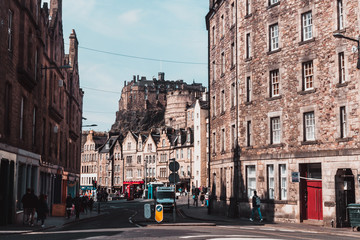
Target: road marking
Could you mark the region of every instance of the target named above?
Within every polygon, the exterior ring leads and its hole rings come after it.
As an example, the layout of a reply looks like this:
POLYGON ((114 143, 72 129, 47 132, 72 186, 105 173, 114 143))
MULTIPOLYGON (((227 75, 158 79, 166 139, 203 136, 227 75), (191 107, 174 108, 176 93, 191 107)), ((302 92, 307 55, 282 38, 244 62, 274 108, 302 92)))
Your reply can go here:
POLYGON ((252 230, 256 229, 253 227, 249 227, 235 226, 218 226, 217 227, 224 228, 228 228, 239 229, 252 230))
POLYGON ((253 240, 255 239, 260 240, 258 239, 265 240, 280 240, 278 239, 270 238, 266 238, 247 235, 195 235, 191 236, 187 236, 179 237, 183 239, 200 238, 207 238, 213 240, 253 240))
POLYGON ((133 224, 139 228, 142 228, 142 226, 133 222, 132 219, 133 217, 137 215, 138 212, 134 211, 136 212, 130 217, 128 218, 130 219, 128 219, 131 224, 133 224))

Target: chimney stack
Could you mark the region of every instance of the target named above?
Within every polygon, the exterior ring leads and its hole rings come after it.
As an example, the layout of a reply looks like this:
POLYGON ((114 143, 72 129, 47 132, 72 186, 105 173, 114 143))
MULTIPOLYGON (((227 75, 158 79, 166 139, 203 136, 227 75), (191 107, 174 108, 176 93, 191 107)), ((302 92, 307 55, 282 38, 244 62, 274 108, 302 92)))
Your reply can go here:
POLYGON ((164 81, 165 79, 165 73, 163 72, 159 72, 158 75, 158 80, 160 81, 164 81))

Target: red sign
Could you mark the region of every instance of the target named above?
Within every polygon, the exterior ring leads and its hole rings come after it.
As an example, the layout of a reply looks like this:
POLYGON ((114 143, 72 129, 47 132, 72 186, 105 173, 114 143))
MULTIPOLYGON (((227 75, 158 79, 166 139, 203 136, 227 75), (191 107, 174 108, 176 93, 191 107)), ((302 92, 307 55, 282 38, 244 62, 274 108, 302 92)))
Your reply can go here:
POLYGON ((124 181, 123 184, 142 184, 145 182, 143 181, 124 181))

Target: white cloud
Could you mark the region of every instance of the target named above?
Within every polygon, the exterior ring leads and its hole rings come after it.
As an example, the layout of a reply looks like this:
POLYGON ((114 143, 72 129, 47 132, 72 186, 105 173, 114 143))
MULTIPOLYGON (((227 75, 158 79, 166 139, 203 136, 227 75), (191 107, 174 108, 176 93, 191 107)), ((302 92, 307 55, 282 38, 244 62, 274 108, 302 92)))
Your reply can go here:
POLYGON ((143 10, 139 9, 135 9, 123 13, 117 17, 118 20, 120 24, 135 24, 139 23, 141 17, 143 13, 143 10))

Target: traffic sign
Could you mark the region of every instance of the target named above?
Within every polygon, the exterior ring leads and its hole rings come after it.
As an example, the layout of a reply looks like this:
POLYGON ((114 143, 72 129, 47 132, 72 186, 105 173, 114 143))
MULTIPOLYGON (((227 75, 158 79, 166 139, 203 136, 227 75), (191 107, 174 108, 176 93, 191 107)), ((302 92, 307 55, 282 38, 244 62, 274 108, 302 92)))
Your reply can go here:
POLYGON ((172 161, 169 163, 169 167, 170 171, 174 172, 178 171, 180 167, 179 163, 175 161, 172 161))
POLYGON ((159 223, 163 221, 163 205, 159 204, 158 203, 155 207, 155 220, 159 223))
POLYGON ((151 211, 150 204, 144 204, 144 216, 147 220, 148 219, 151 217, 151 211))
POLYGON ((169 182, 172 183, 178 183, 180 180, 179 175, 176 173, 174 172, 170 174, 169 177, 169 182))

